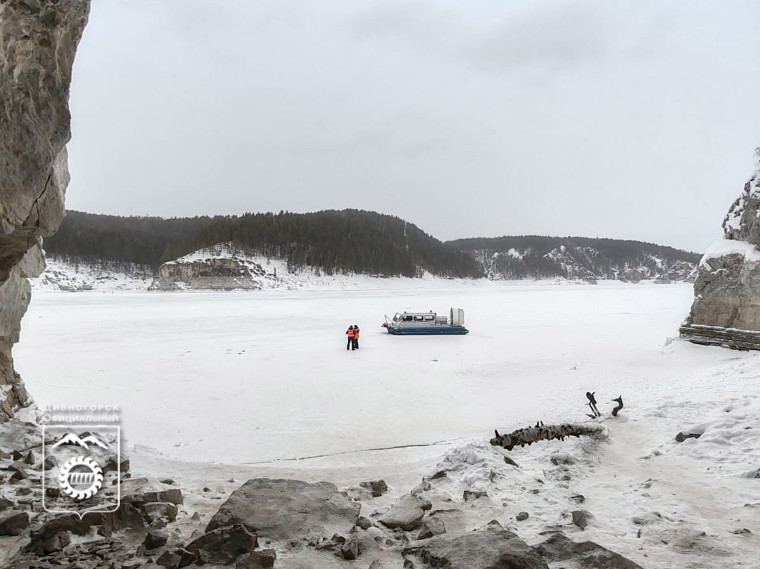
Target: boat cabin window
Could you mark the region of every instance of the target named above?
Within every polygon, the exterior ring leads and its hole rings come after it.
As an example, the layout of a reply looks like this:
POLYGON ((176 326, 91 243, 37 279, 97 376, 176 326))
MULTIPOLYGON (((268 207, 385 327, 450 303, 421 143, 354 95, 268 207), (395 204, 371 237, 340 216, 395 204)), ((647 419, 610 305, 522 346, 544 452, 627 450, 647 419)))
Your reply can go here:
POLYGON ((404 317, 403 315, 403 321, 412 321, 413 319, 413 317, 409 315, 405 315, 404 317))
POLYGON ((423 316, 419 315, 415 316, 414 315, 414 320, 419 322, 423 321, 423 316))
POLYGON ((434 321, 435 317, 435 315, 431 315, 426 315, 424 318, 425 321, 434 321))

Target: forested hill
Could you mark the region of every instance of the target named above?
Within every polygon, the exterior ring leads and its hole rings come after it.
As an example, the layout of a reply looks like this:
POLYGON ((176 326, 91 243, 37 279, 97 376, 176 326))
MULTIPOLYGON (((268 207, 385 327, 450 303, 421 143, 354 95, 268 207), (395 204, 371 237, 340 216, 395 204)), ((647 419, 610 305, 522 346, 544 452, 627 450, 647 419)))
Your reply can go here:
POLYGON ((670 280, 689 280, 693 278, 700 255, 666 246, 637 241, 598 238, 527 236, 505 236, 496 238, 475 238, 450 241, 448 244, 476 258, 482 265, 487 277, 492 279, 553 278, 557 277, 593 281, 599 279, 607 279, 636 281, 645 279, 670 280))
POLYGON ((312 267, 327 272, 346 272, 388 276, 416 276, 426 271, 436 275, 451 277, 482 277, 482 268, 473 258, 433 238, 414 225, 396 217, 358 210, 342 210, 300 214, 290 213, 165 219, 153 217, 119 217, 69 211, 57 234, 45 240, 44 246, 48 254, 76 263, 135 263, 156 268, 162 263, 218 243, 231 242, 239 247, 272 257, 286 259, 290 268, 312 267))

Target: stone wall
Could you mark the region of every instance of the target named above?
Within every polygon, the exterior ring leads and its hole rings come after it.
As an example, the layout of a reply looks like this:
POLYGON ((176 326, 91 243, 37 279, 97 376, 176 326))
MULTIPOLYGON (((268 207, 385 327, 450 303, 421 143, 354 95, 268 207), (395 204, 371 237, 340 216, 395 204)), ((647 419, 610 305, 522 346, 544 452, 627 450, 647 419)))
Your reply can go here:
POLYGON ((11 350, 19 335, 21 321, 30 300, 28 277, 38 275, 44 267, 40 239, 57 231, 64 214, 64 193, 69 180, 66 147, 71 135, 68 102, 73 61, 89 12, 89 0, 0 0, 0 421, 12 416, 14 409, 29 402, 19 376, 14 372, 11 350))

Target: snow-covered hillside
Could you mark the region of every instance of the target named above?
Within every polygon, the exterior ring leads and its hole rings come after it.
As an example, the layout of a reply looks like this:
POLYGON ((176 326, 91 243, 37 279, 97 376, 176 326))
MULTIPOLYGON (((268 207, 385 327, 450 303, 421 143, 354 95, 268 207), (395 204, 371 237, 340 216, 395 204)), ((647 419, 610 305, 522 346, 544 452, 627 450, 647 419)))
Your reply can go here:
POLYGON ((595 282, 599 280, 617 280, 625 282, 653 281, 658 283, 679 282, 693 282, 697 272, 697 263, 683 259, 669 259, 664 256, 648 252, 641 252, 633 258, 625 259, 614 259, 594 247, 584 246, 560 245, 545 252, 537 248, 527 247, 520 249, 512 247, 505 251, 490 249, 475 249, 466 251, 482 264, 487 278, 494 280, 527 279, 556 277, 574 281, 595 282))
POLYGON ((152 280, 152 270, 148 267, 124 263, 78 264, 71 263, 61 259, 48 257, 45 261, 47 269, 38 277, 30 280, 33 290, 57 290, 69 292, 94 291, 106 292, 144 290, 148 287, 152 280))
POLYGON ((75 264, 56 258, 46 260, 48 267, 42 276, 31 281, 33 288, 42 290, 83 291, 152 290, 156 291, 207 290, 329 289, 427 286, 430 282, 446 286, 454 284, 487 285, 487 281, 532 280, 543 282, 596 282, 600 280, 617 280, 625 282, 653 281, 658 283, 692 282, 696 271, 695 264, 682 260, 673 261, 650 254, 644 262, 634 265, 626 263, 615 265, 593 248, 560 246, 541 256, 538 261, 546 269, 538 274, 530 274, 528 267, 536 264, 536 252, 528 248, 520 250, 511 247, 508 251, 479 250, 469 251, 485 269, 486 279, 449 279, 424 273, 420 278, 391 277, 338 273, 328 274, 317 268, 292 268, 284 259, 268 257, 227 244, 219 244, 163 264, 154 275, 149 267, 121 263, 75 264))
POLYGON ((161 265, 155 277, 150 267, 126 264, 104 263, 96 265, 83 263, 74 264, 58 258, 46 258, 47 268, 41 276, 30 281, 34 290, 77 292, 87 291, 102 292, 126 291, 217 290, 373 289, 378 288, 409 288, 435 286, 441 287, 487 285, 487 280, 442 278, 425 273, 417 278, 376 276, 340 273, 329 275, 318 270, 289 269, 286 260, 247 253, 227 245, 213 246, 161 265))

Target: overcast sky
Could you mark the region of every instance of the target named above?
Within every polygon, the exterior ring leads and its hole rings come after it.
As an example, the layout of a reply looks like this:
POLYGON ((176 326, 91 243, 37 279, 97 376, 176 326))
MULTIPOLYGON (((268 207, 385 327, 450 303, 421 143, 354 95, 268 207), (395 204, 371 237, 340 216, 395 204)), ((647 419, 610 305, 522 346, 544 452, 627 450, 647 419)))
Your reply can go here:
POLYGON ((753 149, 760 144, 760 1, 727 1, 415 0, 224 0, 95 0, 77 57, 71 95, 72 131, 68 208, 98 213, 173 216, 357 208, 398 215, 440 239, 519 234, 574 235, 639 239, 700 251, 720 236, 721 219, 753 170, 753 149))

